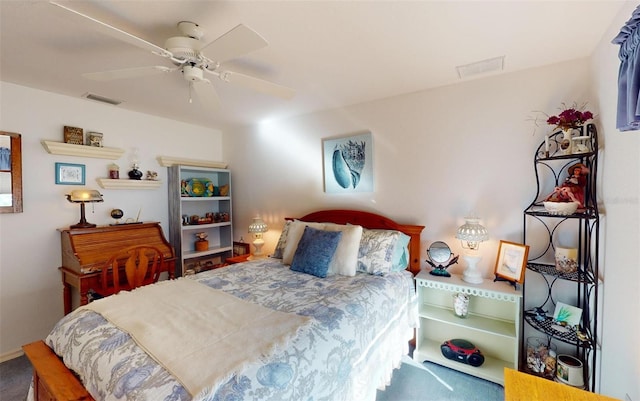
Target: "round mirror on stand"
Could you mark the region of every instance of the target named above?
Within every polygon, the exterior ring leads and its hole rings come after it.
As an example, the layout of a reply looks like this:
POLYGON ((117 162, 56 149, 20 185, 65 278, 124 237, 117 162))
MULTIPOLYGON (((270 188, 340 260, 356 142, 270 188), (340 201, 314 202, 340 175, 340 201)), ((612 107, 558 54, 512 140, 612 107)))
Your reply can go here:
POLYGON ((434 269, 429 273, 433 275, 445 277, 451 277, 450 273, 445 270, 453 264, 457 263, 458 256, 453 256, 451 251, 448 245, 441 241, 433 242, 427 251, 429 259, 427 261, 434 269))

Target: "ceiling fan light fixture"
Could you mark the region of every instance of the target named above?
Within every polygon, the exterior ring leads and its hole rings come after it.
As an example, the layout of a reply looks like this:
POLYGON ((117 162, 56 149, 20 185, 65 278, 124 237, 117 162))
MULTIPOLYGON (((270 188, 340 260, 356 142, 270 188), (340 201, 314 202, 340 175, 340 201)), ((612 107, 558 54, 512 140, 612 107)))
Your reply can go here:
POLYGON ((183 76, 187 81, 202 81, 203 79, 203 71, 201 68, 188 65, 182 68, 183 76))

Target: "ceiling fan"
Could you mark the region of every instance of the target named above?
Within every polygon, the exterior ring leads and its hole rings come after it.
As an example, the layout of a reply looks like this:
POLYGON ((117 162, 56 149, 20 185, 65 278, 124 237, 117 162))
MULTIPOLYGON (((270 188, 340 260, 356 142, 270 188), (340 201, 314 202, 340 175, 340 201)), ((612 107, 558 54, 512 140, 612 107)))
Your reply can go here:
POLYGON ((204 107, 216 108, 220 105, 214 86, 206 76, 216 77, 225 82, 242 86, 262 93, 288 99, 296 93, 290 88, 252 76, 230 71, 221 70, 221 63, 267 46, 268 44, 258 33, 241 24, 209 43, 202 42, 204 32, 197 23, 186 21, 178 22, 177 26, 182 36, 169 37, 162 48, 141 38, 54 1, 49 3, 58 7, 68 16, 96 30, 170 60, 174 67, 156 65, 82 74, 84 78, 102 81, 139 77, 174 72, 180 72, 204 107), (210 56, 204 54, 205 49, 210 56))

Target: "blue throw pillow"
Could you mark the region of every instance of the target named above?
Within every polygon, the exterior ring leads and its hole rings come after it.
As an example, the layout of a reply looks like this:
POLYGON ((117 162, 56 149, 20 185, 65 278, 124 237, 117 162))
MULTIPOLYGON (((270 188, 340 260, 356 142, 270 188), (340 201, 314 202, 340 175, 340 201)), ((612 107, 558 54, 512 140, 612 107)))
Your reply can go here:
POLYGON ((341 231, 325 231, 306 226, 304 231, 293 257, 291 265, 291 270, 310 274, 323 278, 327 276, 329 266, 342 235, 341 231))

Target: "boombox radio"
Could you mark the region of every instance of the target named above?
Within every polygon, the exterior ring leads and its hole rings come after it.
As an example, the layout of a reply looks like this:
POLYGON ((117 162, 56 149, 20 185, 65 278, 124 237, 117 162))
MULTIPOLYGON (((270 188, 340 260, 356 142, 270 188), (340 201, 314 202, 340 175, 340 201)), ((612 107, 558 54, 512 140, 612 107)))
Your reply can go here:
POLYGON ((444 342, 441 346, 441 353, 448 359, 453 360, 476 367, 481 366, 484 362, 484 357, 479 349, 475 345, 468 341, 463 339, 453 339, 444 342))

